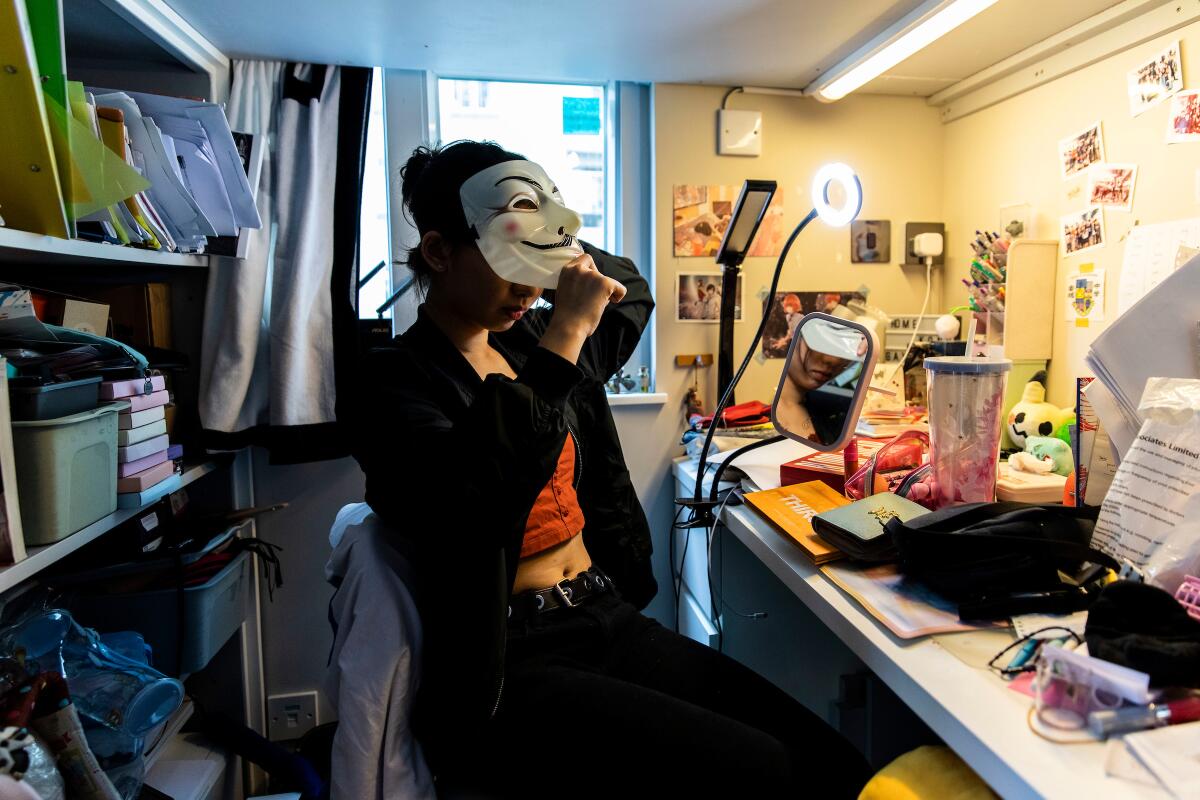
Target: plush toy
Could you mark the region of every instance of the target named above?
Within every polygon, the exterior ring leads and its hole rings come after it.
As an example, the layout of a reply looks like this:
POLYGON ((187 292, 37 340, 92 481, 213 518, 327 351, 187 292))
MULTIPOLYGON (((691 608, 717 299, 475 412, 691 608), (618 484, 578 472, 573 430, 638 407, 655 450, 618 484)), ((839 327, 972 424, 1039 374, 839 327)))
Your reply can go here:
POLYGON ((1029 436, 1026 441, 1025 452, 1039 461, 1052 464, 1051 472, 1064 476, 1070 475, 1074 469, 1073 456, 1070 445, 1055 437, 1049 437, 1029 436))
POLYGON ((1046 373, 1040 370, 1025 386, 1021 400, 1013 406, 1008 415, 1005 428, 1011 440, 1017 447, 1027 450, 1026 441, 1029 436, 1049 437, 1054 435, 1075 416, 1070 409, 1061 409, 1045 401, 1045 387, 1046 373))

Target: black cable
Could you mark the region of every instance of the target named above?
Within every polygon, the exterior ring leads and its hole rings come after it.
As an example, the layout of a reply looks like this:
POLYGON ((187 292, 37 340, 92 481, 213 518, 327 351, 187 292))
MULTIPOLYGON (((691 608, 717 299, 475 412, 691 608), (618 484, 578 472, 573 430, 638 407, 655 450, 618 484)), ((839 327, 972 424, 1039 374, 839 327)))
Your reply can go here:
MULTIPOLYGON (((769 317, 768 313, 763 313, 752 342, 742 363, 725 390, 710 423, 703 447, 701 451, 693 502, 699 507, 702 503, 702 485, 707 462, 707 457, 715 431, 736 386, 752 359, 763 334, 769 317)), ((776 265, 767 298, 773 298, 777 290, 783 265, 796 238, 818 215, 815 207, 797 226, 786 241, 776 265)))
POLYGON ((739 93, 744 91, 744 87, 740 86, 732 87, 724 94, 720 108, 725 109, 727 102, 731 95, 735 93, 739 93))
POLYGON ((781 433, 777 435, 742 446, 731 453, 719 464, 714 476, 709 496, 709 502, 715 504, 717 500, 719 483, 727 467, 738 457, 752 450, 782 441, 785 437, 781 433))

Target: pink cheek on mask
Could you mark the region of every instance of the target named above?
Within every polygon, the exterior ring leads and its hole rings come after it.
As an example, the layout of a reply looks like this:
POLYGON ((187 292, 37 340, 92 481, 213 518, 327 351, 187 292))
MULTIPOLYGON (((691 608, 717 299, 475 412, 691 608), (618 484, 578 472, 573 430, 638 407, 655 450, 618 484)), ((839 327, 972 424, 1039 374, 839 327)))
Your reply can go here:
POLYGON ((516 234, 519 230, 519 226, 515 221, 510 221, 505 224, 505 232, 511 236, 516 234))

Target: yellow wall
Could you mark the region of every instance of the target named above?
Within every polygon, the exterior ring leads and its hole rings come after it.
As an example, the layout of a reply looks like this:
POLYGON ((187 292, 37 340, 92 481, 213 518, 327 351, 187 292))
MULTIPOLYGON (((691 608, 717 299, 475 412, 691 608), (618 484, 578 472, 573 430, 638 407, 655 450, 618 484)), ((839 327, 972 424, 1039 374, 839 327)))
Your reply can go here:
MULTIPOLYGON (((806 98, 734 95, 730 108, 762 110, 764 116, 763 155, 753 158, 716 155, 716 117, 724 87, 657 84, 654 99, 655 146, 654 187, 657 320, 657 387, 670 394, 669 413, 679 431, 679 405, 690 381, 690 371, 674 367, 675 354, 717 351, 717 324, 675 323, 676 274, 717 270, 712 258, 676 258, 673 254, 672 186, 676 184, 740 184, 745 178, 776 179, 784 191, 784 238, 810 209, 809 186, 815 170, 829 161, 843 161, 855 168, 863 183, 864 200, 861 218, 892 221, 891 264, 851 264, 849 228, 832 229, 817 220, 798 239, 785 266, 779 289, 809 291, 871 289, 870 301, 891 313, 917 313, 924 293, 924 272, 919 268, 901 268, 904 224, 909 221, 939 221, 943 212, 943 127, 938 112, 921 99, 857 94, 829 106, 806 98)), ((735 332, 736 359, 741 360, 761 317, 760 291, 766 291, 776 258, 748 258, 743 266, 743 318, 735 332)), ((738 388, 737 399, 772 401, 782 359, 753 363, 738 388)), ((707 410, 711 411, 715 403, 715 367, 708 372, 707 410)))
MULTIPOLYGON (((1062 181, 1057 159, 1058 140, 1101 120, 1105 155, 1108 161, 1135 163, 1139 165, 1132 212, 1104 208, 1106 244, 1077 256, 1059 258, 1056 292, 1065 293, 1065 279, 1085 262, 1106 271, 1107 322, 1115 316, 1124 237, 1136 220, 1146 224, 1197 216, 1196 174, 1200 164, 1200 144, 1164 144, 1168 105, 1164 103, 1133 118, 1130 113, 1125 87, 1126 71, 1180 38, 1186 89, 1200 86, 1200 23, 1196 23, 944 126, 944 210, 950 259, 946 276, 947 300, 965 296, 959 279, 966 277, 970 260, 968 242, 975 228, 998 226, 1000 206, 1026 201, 1036 209, 1036 238, 1057 238, 1059 217, 1086 207, 1085 177, 1062 181)), ((1052 364, 1049 373, 1049 400, 1061 405, 1074 404, 1074 377, 1085 373, 1083 361, 1088 347, 1105 323, 1085 329, 1067 327, 1065 300, 1055 302, 1052 364)))

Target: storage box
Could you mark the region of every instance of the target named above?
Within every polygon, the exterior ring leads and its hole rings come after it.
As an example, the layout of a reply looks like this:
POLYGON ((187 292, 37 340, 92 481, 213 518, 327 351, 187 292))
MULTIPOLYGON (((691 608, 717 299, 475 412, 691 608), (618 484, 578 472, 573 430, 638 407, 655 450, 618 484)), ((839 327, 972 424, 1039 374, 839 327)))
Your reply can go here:
POLYGON ((244 551, 205 584, 193 587, 111 595, 79 595, 71 610, 79 623, 102 632, 133 630, 141 633, 154 652, 154 667, 168 675, 176 676, 193 673, 203 668, 237 630, 246 617, 249 593, 251 561, 250 554, 244 551))
POLYGON ((108 404, 90 410, 54 419, 16 421, 12 423, 24 539, 27 545, 44 545, 59 541, 114 511, 117 506, 117 416, 122 404, 108 404))
POLYGON ((9 382, 11 414, 13 420, 45 420, 72 415, 97 407, 101 377, 93 377, 76 380, 38 385, 22 385, 15 379, 9 382))

